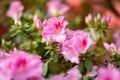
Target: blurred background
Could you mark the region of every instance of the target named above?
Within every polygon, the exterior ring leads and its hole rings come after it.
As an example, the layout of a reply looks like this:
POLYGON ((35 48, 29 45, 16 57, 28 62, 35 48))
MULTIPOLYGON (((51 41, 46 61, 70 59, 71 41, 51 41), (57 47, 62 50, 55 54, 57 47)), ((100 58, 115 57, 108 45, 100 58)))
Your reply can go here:
MULTIPOLYGON (((92 13, 90 14, 95 15, 98 13, 100 13, 102 15, 110 15, 111 17, 111 21, 109 25, 112 28, 119 28, 120 26, 120 0, 61 0, 62 2, 63 3, 69 6, 69 10, 68 11, 64 13, 66 19, 71 23, 75 23, 70 26, 72 29, 81 29, 85 27, 86 27, 85 23, 85 19, 84 21, 86 15, 88 15, 88 13, 92 13), (76 21, 76 23, 74 22, 76 21)), ((14 0, 0 0, 0 35, 1 35, 5 33, 6 33, 13 21, 11 21, 10 22, 9 17, 6 16, 6 12, 8 9, 10 5, 10 3, 14 0)), ((28 12, 32 14, 37 10, 39 10, 44 13, 47 13, 47 4, 49 0, 21 0, 21 1, 24 6, 24 12, 28 12)))

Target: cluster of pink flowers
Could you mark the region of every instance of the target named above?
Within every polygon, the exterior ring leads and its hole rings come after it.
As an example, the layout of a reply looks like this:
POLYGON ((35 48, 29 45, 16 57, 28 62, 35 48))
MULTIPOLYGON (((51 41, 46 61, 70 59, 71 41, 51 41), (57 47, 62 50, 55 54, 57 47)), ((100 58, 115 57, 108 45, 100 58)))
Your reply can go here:
POLYGON ((10 52, 9 54, 2 52, 0 52, 0 56, 1 54, 0 59, 0 80, 32 80, 30 79, 39 80, 44 80, 43 73, 43 68, 44 64, 41 60, 41 57, 36 55, 29 54, 23 51, 19 51, 15 49, 15 50, 10 52))
MULTIPOLYGON (((64 17, 62 16, 57 17, 49 18, 49 19, 44 21, 44 22, 39 24, 39 25, 43 25, 42 28, 42 42, 46 42, 50 43, 57 42, 62 45, 61 52, 62 55, 64 56, 65 60, 70 61, 73 63, 77 63, 78 64, 80 60, 79 55, 80 57, 80 53, 81 54, 87 53, 86 52, 90 46, 94 44, 95 42, 91 39, 89 34, 81 30, 74 31, 67 28, 68 22, 64 20, 64 17)), ((37 27, 37 22, 36 25, 37 27)))

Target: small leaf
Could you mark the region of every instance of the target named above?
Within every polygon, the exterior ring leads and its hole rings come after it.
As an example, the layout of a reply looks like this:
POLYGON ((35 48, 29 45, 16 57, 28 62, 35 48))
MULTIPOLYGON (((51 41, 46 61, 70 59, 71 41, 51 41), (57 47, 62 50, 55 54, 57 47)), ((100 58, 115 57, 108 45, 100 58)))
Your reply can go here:
POLYGON ((84 66, 83 62, 80 62, 78 66, 78 68, 81 74, 83 72, 84 66))
POLYGON ((93 63, 93 62, 89 60, 85 60, 85 66, 88 71, 92 71, 93 63))
POLYGON ((49 64, 48 60, 44 65, 43 70, 43 76, 47 76, 46 75, 48 71, 48 62, 49 64))
POLYGON ((87 76, 83 76, 83 80, 89 80, 87 76))
POLYGON ((54 62, 57 62, 58 60, 58 55, 54 53, 56 52, 52 51, 51 50, 50 54, 53 59, 54 62))
POLYGON ((119 68, 120 66, 120 61, 117 61, 117 64, 119 68))
POLYGON ((54 53, 53 59, 55 63, 56 62, 58 61, 58 55, 54 53))

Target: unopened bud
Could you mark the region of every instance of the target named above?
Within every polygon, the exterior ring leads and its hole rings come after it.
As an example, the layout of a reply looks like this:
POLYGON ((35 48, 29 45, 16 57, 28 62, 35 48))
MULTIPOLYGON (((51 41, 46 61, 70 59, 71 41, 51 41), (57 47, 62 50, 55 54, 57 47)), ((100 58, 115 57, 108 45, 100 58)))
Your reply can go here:
POLYGON ((99 12, 96 17, 98 21, 100 18, 101 20, 101 16, 99 12))
POLYGON ((107 16, 106 18, 106 22, 109 23, 111 19, 111 16, 107 16))
POLYGON ((90 14, 89 13, 87 17, 86 15, 85 22, 88 24, 92 19, 92 15, 90 14))
POLYGON ((101 20, 101 24, 104 24, 106 22, 105 17, 105 15, 101 20))

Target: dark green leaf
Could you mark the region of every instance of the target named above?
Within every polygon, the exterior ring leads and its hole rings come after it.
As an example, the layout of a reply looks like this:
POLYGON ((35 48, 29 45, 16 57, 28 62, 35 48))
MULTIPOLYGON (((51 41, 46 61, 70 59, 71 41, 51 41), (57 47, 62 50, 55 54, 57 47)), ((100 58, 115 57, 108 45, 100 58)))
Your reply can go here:
POLYGON ((78 68, 81 74, 83 72, 84 66, 83 62, 80 62, 78 66, 78 68))
POLYGON ((92 71, 93 63, 93 62, 89 60, 85 60, 85 66, 88 71, 92 71))
POLYGON ((120 61, 117 61, 117 64, 119 68, 120 66, 120 61))

